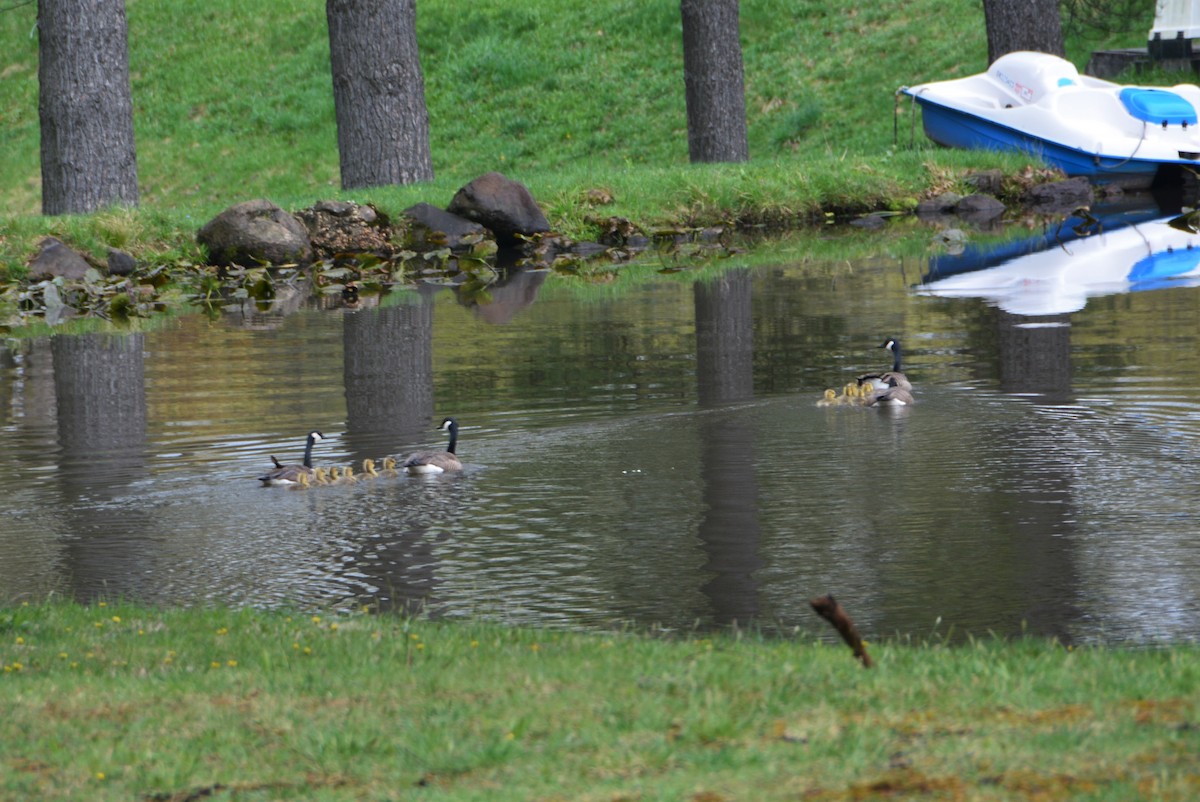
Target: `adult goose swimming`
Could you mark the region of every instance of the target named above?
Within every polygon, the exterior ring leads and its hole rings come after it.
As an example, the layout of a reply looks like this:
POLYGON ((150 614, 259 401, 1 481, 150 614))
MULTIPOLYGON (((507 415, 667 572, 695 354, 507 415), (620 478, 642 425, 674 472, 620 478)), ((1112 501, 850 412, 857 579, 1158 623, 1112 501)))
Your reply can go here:
POLYGON ((891 370, 879 373, 869 373, 858 376, 857 380, 860 385, 867 383, 871 384, 876 391, 886 391, 889 387, 894 386, 901 388, 905 391, 911 393, 912 385, 902 370, 901 364, 902 360, 901 345, 897 338, 889 337, 879 347, 886 348, 893 356, 893 365, 891 370))
POLYGON ((449 443, 447 449, 443 451, 431 450, 419 451, 409 455, 400 466, 410 475, 433 474, 461 471, 463 467, 455 452, 457 443, 458 423, 452 418, 445 418, 438 428, 449 432, 449 443))
POLYGON ((914 403, 914 399, 910 391, 898 385, 896 377, 893 375, 888 377, 888 383, 886 387, 869 391, 864 400, 864 405, 869 407, 890 406, 907 406, 914 403))
POLYGON ((257 478, 266 486, 289 486, 297 483, 300 474, 305 474, 310 480, 313 476, 312 455, 313 447, 315 443, 325 439, 321 432, 313 430, 307 436, 303 464, 281 464, 272 456, 272 460, 277 467, 257 478))

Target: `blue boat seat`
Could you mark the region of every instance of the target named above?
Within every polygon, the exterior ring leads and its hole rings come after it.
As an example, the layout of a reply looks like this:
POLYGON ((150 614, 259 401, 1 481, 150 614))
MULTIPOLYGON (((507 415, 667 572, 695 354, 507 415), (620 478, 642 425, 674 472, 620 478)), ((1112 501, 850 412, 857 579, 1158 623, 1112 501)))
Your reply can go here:
POLYGON ((1181 96, 1169 90, 1134 87, 1123 88, 1119 95, 1127 111, 1137 119, 1164 126, 1171 124, 1193 125, 1197 123, 1197 112, 1190 102, 1181 96))

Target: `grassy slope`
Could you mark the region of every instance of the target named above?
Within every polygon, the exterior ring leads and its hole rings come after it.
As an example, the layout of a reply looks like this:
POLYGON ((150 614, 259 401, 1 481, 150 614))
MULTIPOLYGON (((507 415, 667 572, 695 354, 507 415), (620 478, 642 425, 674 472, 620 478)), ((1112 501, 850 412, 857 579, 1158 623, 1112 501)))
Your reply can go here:
POLYGON ((0 609, 0 697, 10 701, 0 724, 0 798, 49 800, 226 799, 653 800, 801 799, 1182 800, 1194 798, 1197 780, 1200 655, 1194 645, 1161 650, 1069 649, 1043 642, 871 646, 878 667, 865 672, 843 647, 729 635, 674 639, 511 629, 479 623, 442 624, 359 614, 342 616, 49 604, 0 609))
MULTIPOLYGON (((631 167, 686 168, 686 145, 678 3, 671 0, 531 0, 527 2, 422 0, 417 16, 438 180, 432 185, 382 195, 402 205, 420 198, 443 204, 459 185, 494 168, 528 181, 540 197, 561 187, 603 182, 631 167)), ((267 196, 296 205, 337 193, 337 152, 323 5, 310 0, 239 3, 234 0, 127 1, 140 177, 144 208, 186 210, 201 217, 247 197, 267 196)), ((771 172, 834 169, 848 155, 882 160, 892 145, 893 92, 900 83, 974 72, 986 65, 983 14, 977 2, 955 0, 952 12, 939 0, 917 0, 904 5, 827 4, 813 0, 762 0, 742 5, 742 28, 751 152, 755 165, 771 172)), ((0 215, 36 215, 40 205, 37 151, 37 40, 31 34, 35 3, 0 14, 0 130, 4 131, 6 156, 0 163, 0 215)))

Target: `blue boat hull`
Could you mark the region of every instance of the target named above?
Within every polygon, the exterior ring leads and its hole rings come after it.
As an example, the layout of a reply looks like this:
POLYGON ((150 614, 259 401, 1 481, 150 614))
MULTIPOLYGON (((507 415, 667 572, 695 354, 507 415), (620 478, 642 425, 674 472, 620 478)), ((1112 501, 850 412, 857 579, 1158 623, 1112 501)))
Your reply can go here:
POLYGON ((1170 162, 1094 154, 1030 135, 1026 133, 932 101, 917 94, 914 98, 921 107, 925 133, 933 141, 946 146, 967 149, 1025 152, 1061 170, 1069 176, 1082 176, 1098 184, 1114 183, 1129 187, 1150 187, 1163 166, 1185 164, 1184 160, 1170 162))

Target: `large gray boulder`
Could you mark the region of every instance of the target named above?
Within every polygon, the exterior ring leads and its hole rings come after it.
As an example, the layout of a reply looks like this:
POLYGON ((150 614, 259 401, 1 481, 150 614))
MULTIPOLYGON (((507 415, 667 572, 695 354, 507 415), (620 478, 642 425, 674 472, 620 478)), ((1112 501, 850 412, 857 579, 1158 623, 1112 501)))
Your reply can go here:
POLYGON ((487 233, 484 226, 453 213, 442 210, 428 203, 418 203, 404 210, 403 214, 409 221, 406 245, 416 250, 422 250, 443 247, 459 250, 472 247, 487 233))
POLYGON ((79 280, 83 278, 91 266, 82 256, 58 239, 53 237, 46 237, 39 243, 39 252, 28 264, 30 278, 34 280, 42 280, 60 277, 70 280, 79 280))
POLYGON ((208 249, 210 263, 220 266, 238 265, 251 266, 265 263, 273 265, 306 264, 312 260, 312 248, 306 228, 292 215, 264 198, 241 203, 228 208, 203 226, 197 234, 197 241, 208 249))
POLYGON ((500 245, 512 245, 519 242, 520 238, 550 231, 549 223, 533 196, 525 186, 496 172, 490 172, 472 181, 458 191, 447 208, 449 212, 480 224, 492 232, 500 245))

